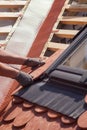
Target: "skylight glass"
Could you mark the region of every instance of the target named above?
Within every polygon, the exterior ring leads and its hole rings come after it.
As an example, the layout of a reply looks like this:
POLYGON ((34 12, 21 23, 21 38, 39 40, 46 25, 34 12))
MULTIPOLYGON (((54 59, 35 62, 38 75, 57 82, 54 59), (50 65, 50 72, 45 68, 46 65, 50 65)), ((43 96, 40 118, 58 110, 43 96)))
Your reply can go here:
POLYGON ((63 62, 63 65, 68 65, 66 66, 74 67, 78 68, 87 69, 87 37, 84 41, 83 39, 83 43, 79 45, 79 47, 74 50, 72 54, 69 55, 67 59, 63 62))

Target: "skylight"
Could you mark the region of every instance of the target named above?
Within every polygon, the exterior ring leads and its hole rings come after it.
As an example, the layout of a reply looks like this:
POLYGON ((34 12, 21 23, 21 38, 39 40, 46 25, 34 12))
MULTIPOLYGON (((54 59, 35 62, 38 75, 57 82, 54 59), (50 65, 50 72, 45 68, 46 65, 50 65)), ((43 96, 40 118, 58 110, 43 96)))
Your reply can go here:
POLYGON ((75 49, 72 53, 72 54, 69 55, 67 59, 66 57, 66 59, 63 64, 63 65, 67 65, 67 66, 79 68, 83 69, 87 69, 87 37, 84 41, 84 38, 83 41, 81 45, 79 45, 79 47, 75 49))

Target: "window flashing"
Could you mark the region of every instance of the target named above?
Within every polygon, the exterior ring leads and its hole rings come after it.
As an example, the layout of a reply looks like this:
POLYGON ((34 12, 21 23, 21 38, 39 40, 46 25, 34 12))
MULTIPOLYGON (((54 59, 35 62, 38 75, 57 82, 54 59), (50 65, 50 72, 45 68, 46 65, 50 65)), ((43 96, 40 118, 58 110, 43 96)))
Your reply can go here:
POLYGON ((87 91, 87 64, 85 68, 84 65, 85 67, 85 59, 87 59, 87 25, 85 25, 83 29, 74 37, 71 43, 71 44, 64 52, 51 66, 46 72, 46 74, 48 74, 50 79, 53 80, 54 80, 54 79, 63 84, 65 83, 66 84, 74 84, 76 87, 84 89, 87 91))

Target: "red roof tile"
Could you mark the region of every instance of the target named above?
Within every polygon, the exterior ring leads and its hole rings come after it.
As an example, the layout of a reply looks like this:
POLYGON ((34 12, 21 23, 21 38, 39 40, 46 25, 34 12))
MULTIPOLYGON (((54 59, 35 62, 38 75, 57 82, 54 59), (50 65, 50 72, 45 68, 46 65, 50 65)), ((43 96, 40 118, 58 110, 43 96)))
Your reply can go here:
POLYGON ((82 129, 87 129, 87 111, 83 113, 79 118, 77 123, 79 127, 84 128, 82 129))
MULTIPOLYGON (((81 128, 87 128, 86 121, 86 116, 87 112, 84 113, 86 114, 82 114, 80 118, 79 117, 78 121, 74 119, 66 117, 67 116, 61 115, 58 113, 53 112, 55 111, 49 111, 51 110, 32 104, 33 103, 28 103, 24 100, 23 102, 19 102, 19 104, 13 100, 13 101, 9 103, 8 107, 4 115, 3 116, 2 122, 1 123, 0 130, 5 130, 3 129, 10 130, 30 130, 28 129, 37 130, 54 130, 52 129, 59 130, 81 130, 81 128)), ((15 101, 19 98, 14 98, 15 100, 15 101)))

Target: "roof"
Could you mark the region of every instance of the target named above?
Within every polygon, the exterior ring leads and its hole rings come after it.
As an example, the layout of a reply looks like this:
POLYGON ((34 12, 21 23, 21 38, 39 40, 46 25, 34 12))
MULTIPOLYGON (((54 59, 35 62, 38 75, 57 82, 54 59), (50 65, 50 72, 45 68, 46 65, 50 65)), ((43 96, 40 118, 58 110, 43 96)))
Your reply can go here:
MULTIPOLYGON (((49 108, 43 107, 40 106, 30 102, 28 102, 24 99, 20 99, 19 97, 12 97, 11 99, 11 94, 18 86, 18 84, 10 79, 8 79, 1 77, 0 80, 2 86, 4 86, 1 91, 2 96, 1 99, 1 116, 0 118, 1 122, 0 129, 2 130, 6 129, 7 130, 30 130, 28 129, 41 130, 47 129, 49 130, 53 129, 58 130, 76 130, 87 129, 86 120, 86 116, 87 112, 84 113, 76 119, 74 119, 54 111, 50 110, 49 108), (7 108, 3 110, 4 109, 7 105, 7 108), (5 88, 6 86, 6 90, 5 88), (8 103, 9 101, 9 105, 8 103)), ((40 29, 37 34, 37 36, 32 47, 31 48, 30 52, 27 51, 25 55, 31 56, 35 56, 34 55, 33 51, 38 48, 38 44, 36 43, 39 43, 39 47, 41 47, 41 49, 39 53, 35 51, 35 55, 39 56, 42 50, 44 45, 48 38, 50 33, 52 33, 51 38, 50 41, 51 43, 60 42, 60 41, 63 42, 66 40, 60 40, 61 34, 61 32, 55 29, 57 25, 54 27, 53 32, 51 32, 54 24, 57 19, 58 15, 60 14, 54 16, 54 11, 52 14, 53 9, 55 9, 55 14, 56 14, 56 11, 60 12, 61 8, 64 4, 65 1, 62 1, 54 0, 54 6, 50 7, 52 8, 51 13, 48 14, 40 29), (43 39, 43 30, 47 28, 47 22, 49 26, 48 27, 49 32, 45 35, 44 36, 47 36, 45 40, 43 39), (51 29, 50 28, 50 17, 53 18, 51 29), (44 43, 43 46, 40 46, 40 42, 44 43), (59 6, 60 4, 60 10, 58 10, 59 6), (56 7, 57 5, 57 8, 53 8, 51 7, 56 7), (58 40, 57 37, 57 32, 58 34, 58 40), (56 33, 56 37, 55 35, 56 33)), ((49 58, 48 59, 45 65, 40 68, 39 68, 32 73, 35 77, 36 78, 40 76, 57 58, 63 51, 65 49, 60 49, 56 48, 59 50, 55 53, 49 58)), ((77 24, 82 24, 81 28, 87 21, 85 19, 81 21, 81 22, 75 19, 72 19, 70 22, 69 18, 65 18, 65 20, 63 19, 59 22, 67 25, 68 24, 66 23, 71 24, 73 20, 74 25, 75 25, 77 21, 77 24)), ((29 69, 29 68, 25 68, 27 69, 22 69, 27 72, 31 71, 29 69)), ((73 28, 78 28, 78 26, 73 26, 73 28)), ((55 46, 54 48, 51 48, 50 46, 48 47, 54 50, 55 50, 55 46)), ((70 1, 66 0, 66 3, 70 1)), ((63 35, 61 35, 65 37, 67 36, 63 35)), ((61 27, 61 26, 62 25, 58 26, 61 27)), ((24 43, 23 46, 25 46, 24 43)), ((11 43, 10 46, 11 48, 11 43)), ((22 50, 21 53, 22 55, 22 50)), ((86 97, 85 100, 86 102, 86 97)))
MULTIPOLYGON (((86 121, 86 117, 87 111, 86 113, 87 108, 86 106, 84 111, 82 111, 81 107, 86 105, 85 101, 84 96, 83 92, 76 89, 75 89, 74 90, 71 95, 71 90, 73 90, 73 89, 67 88, 67 84, 65 85, 66 82, 70 79, 64 78, 65 81, 65 84, 63 80, 61 83, 65 86, 59 86, 59 82, 63 77, 63 75, 61 79, 59 72, 55 74, 55 70, 58 71, 56 67, 54 71, 52 71, 52 68, 54 68, 55 64, 58 68, 57 61, 58 63, 61 56, 62 58, 64 54, 70 50, 71 50, 71 54, 76 48, 77 50, 77 44, 79 43, 79 47, 82 43, 84 44, 86 43, 82 41, 85 40, 84 37, 87 39, 85 36, 86 36, 87 26, 85 26, 75 37, 70 47, 66 50, 58 57, 59 51, 55 53, 50 57, 45 65, 35 70, 35 75, 36 73, 36 71, 42 70, 43 70, 44 66, 47 67, 49 62, 51 66, 50 68, 51 72, 50 74, 51 78, 50 81, 48 81, 47 77, 46 79, 40 78, 40 75, 43 77, 44 75, 42 76, 42 71, 41 72, 41 74, 39 73, 38 77, 39 76, 37 79, 36 77, 34 78, 38 80, 37 81, 34 81, 34 85, 32 85, 21 90, 16 96, 20 96, 18 97, 13 97, 13 99, 5 110, 3 114, 1 124, 2 124, 0 128, 1 130, 5 129, 9 130, 12 129, 16 130, 18 129, 22 130, 35 129, 33 130, 42 129, 47 129, 49 130, 54 128, 55 129, 66 130, 64 129, 74 130, 87 129, 86 121), (40 90, 41 92, 37 91, 39 90, 39 86, 41 87, 40 90), (78 95, 78 93, 76 93, 76 90, 78 91, 80 95, 78 95), (81 99, 82 100, 84 100, 84 104, 83 105, 83 101, 81 103, 81 99), (51 60, 52 57, 54 60, 54 62, 52 61, 51 60), (71 99, 75 99, 73 103, 71 99), (54 107, 57 102, 59 104, 57 105, 54 107), (73 47, 72 47, 73 45, 75 49, 73 51, 73 47), (53 96, 53 91, 57 92, 56 93, 55 92, 53 96), (45 86, 45 82, 48 82, 45 86), (80 101, 80 103, 78 102, 78 98, 80 101), (67 110, 68 110, 68 114, 66 114, 67 110), (63 101, 61 104, 62 99, 63 97, 63 101), (81 35, 83 37, 78 37, 81 35), (41 81, 40 80, 43 79, 43 82, 41 81), (56 102, 54 103, 52 105, 52 102, 56 102), (48 104, 49 107, 46 106, 48 105, 45 105, 48 104), (79 42, 77 42, 77 38, 78 40, 79 42), (65 93, 64 91, 65 89, 66 91, 65 93), (63 93, 64 92, 64 95, 62 95, 63 93), (44 104, 44 102, 47 103, 45 104, 44 104), (60 112, 57 111, 61 110, 60 111, 60 112), (39 82, 38 79, 38 78, 39 78, 39 82), (69 95, 66 94, 68 93, 69 95), (81 96, 82 93, 82 98, 81 96), (35 100, 36 102, 33 101, 35 100), (57 109, 52 109, 55 108, 57 109), (75 42, 76 40, 76 44, 75 42), (47 88, 47 92, 46 90, 47 88), (61 88, 61 92, 60 90, 61 88), (68 95, 68 99, 67 97, 68 95), (53 101, 52 99, 53 97, 53 101), (70 98, 70 102, 69 100, 70 98), (39 104, 38 102, 39 100, 39 104), (75 101, 75 105, 74 103, 75 101), (50 104, 51 102, 51 106, 50 104), (67 109, 66 107, 67 105, 67 109), (76 108, 77 106, 77 110, 76 108), (71 111, 72 109, 72 113, 71 111), (71 112, 71 116, 70 114, 71 112)), ((68 87, 73 87, 71 84, 73 83, 71 78, 71 81, 71 82, 68 87)), ((74 73, 78 74, 78 69, 77 68, 77 72, 75 72, 76 68, 75 67, 74 73)), ((47 72, 49 73, 49 71, 45 71, 46 75, 45 74, 46 78, 47 72)), ((74 80, 74 84, 76 82, 77 84, 76 80, 74 80)), ((70 71, 69 70, 64 71, 66 72, 70 71)), ((77 86, 78 88, 79 83, 79 81, 77 86)), ((73 68, 71 71, 72 72, 73 72, 73 68)), ((61 67, 59 67, 60 69, 61 71, 61 67)), ((34 77, 34 73, 33 71, 33 75, 34 77)), ((82 69, 81 72, 79 71, 81 73, 82 73, 82 69)), ((81 85, 80 88, 81 90, 81 85)))

